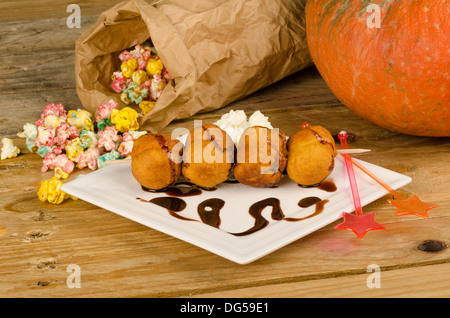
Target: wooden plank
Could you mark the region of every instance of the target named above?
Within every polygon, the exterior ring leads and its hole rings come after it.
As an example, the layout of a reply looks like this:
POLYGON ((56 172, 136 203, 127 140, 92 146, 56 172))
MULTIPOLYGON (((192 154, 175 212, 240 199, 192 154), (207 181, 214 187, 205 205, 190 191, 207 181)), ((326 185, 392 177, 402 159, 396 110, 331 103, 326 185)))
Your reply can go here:
POLYGON ((0 23, 23 21, 35 21, 58 18, 64 18, 64 22, 73 12, 67 12, 68 5, 72 3, 79 5, 82 19, 81 22, 82 27, 84 23, 83 19, 87 16, 97 15, 118 3, 122 2, 124 0, 110 0, 106 1, 92 0, 78 0, 73 2, 65 1, 39 0, 38 4, 33 0, 13 0, 8 1, 2 1, 0 4, 0 11, 4 13, 0 17, 0 23))
POLYGON ((268 286, 261 286, 230 290, 213 293, 207 293, 193 296, 193 297, 222 298, 234 298, 238 297, 249 298, 341 298, 446 298, 450 297, 450 280, 441 278, 447 277, 450 269, 450 264, 443 264, 431 265, 392 270, 380 268, 379 277, 375 278, 373 269, 369 268, 367 273, 319 279, 314 279, 298 282, 275 284, 268 286), (373 283, 380 282, 378 286, 373 283))

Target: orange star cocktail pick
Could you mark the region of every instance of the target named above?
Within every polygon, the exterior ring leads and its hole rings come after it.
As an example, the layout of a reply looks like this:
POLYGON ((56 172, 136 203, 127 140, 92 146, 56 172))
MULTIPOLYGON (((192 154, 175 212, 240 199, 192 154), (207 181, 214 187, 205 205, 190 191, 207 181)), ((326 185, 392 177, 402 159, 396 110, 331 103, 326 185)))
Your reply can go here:
MULTIPOLYGON (((350 183, 354 207, 355 207, 355 215, 345 212, 342 213, 344 221, 341 223, 335 226, 335 229, 341 229, 353 231, 361 240, 368 231, 386 229, 386 227, 374 221, 374 212, 364 214, 362 208, 360 200, 359 193, 353 168, 352 161, 347 158, 351 158, 347 153, 344 157, 346 168, 350 183)), ((344 130, 338 134, 343 149, 348 149, 347 139, 348 135, 344 130)))
POLYGON ((395 197, 387 201, 397 207, 396 216, 411 214, 424 218, 428 218, 428 212, 430 209, 437 208, 438 205, 422 202, 416 195, 412 195, 406 199, 390 187, 362 165, 355 161, 351 159, 351 157, 346 154, 342 154, 346 160, 351 161, 353 165, 357 166, 361 170, 364 172, 382 186, 395 197))

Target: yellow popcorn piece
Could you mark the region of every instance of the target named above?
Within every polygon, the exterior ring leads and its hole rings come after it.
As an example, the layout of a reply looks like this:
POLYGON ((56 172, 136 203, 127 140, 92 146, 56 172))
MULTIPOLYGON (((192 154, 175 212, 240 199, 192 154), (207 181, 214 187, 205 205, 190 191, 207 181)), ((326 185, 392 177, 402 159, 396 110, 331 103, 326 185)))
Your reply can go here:
POLYGON ((134 58, 132 58, 127 61, 124 61, 121 65, 121 69, 122 73, 125 77, 129 78, 132 76, 138 65, 138 63, 136 59, 134 58))
POLYGON ((93 116, 90 112, 87 111, 82 109, 77 109, 79 110, 71 110, 68 112, 67 121, 70 125, 73 125, 77 127, 79 131, 84 129, 85 130, 94 131, 94 124, 92 120, 93 116))
POLYGON ((164 66, 161 60, 162 59, 151 59, 153 58, 149 59, 147 64, 145 68, 146 68, 147 73, 150 75, 157 74, 161 74, 162 70, 163 70, 164 66))
POLYGON ((50 127, 57 128, 61 123, 66 121, 65 119, 54 115, 49 115, 45 117, 44 122, 45 127, 50 127))
POLYGON ((121 93, 120 96, 121 101, 122 101, 126 104, 128 105, 130 103, 130 99, 128 97, 127 93, 121 93))
POLYGON ((69 175, 69 174, 64 171, 61 167, 57 167, 54 169, 55 177, 57 177, 59 179, 67 179, 69 175))
POLYGON ((148 76, 146 72, 142 70, 138 70, 133 73, 132 78, 133 82, 134 82, 140 85, 143 83, 148 80, 148 76))
POLYGON ((114 108, 111 113, 111 121, 115 126, 116 129, 120 132, 125 132, 131 130, 137 130, 139 127, 138 119, 139 115, 138 115, 137 111, 132 108, 127 106, 119 110, 114 108))
POLYGON ((81 138, 77 137, 68 142, 65 148, 66 155, 68 159, 74 162, 76 162, 80 154, 84 152, 84 150, 82 147, 81 138))
POLYGON ((40 201, 44 202, 48 201, 50 203, 55 204, 59 204, 68 198, 72 198, 73 200, 77 200, 77 198, 69 195, 61 190, 61 187, 64 183, 55 176, 51 178, 43 181, 40 184, 39 189, 37 193, 40 201))
POLYGON ((143 102, 139 103, 139 106, 142 111, 143 115, 145 115, 149 113, 154 107, 156 102, 152 101, 141 101, 143 102))

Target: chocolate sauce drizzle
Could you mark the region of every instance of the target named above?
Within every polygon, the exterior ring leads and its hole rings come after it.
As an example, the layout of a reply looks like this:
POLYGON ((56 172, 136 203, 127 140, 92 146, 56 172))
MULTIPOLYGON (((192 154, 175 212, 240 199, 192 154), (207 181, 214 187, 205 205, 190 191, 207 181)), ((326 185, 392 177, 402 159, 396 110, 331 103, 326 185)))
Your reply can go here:
POLYGON ((332 180, 328 180, 317 184, 311 185, 303 185, 299 184, 298 186, 304 188, 317 188, 324 191, 329 192, 334 192, 337 190, 337 186, 335 184, 332 180))
POLYGON ((222 200, 217 198, 211 198, 213 199, 208 199, 204 201, 199 204, 197 210, 199 215, 202 222, 206 224, 214 227, 219 229, 221 221, 219 213, 226 202, 222 200))
MULTIPOLYGON (((261 214, 266 207, 272 207, 271 216, 272 219, 278 221, 284 220, 290 222, 296 222, 308 219, 322 213, 325 205, 330 200, 323 200, 317 197, 307 197, 302 199, 298 203, 298 207, 305 208, 315 205, 315 212, 303 218, 299 218, 285 217, 280 205, 279 199, 275 198, 270 198, 264 199, 253 204, 249 209, 249 213, 255 221, 253 226, 249 229, 245 231, 237 233, 229 233, 236 236, 245 236, 256 232, 266 227, 270 222, 261 214)), ((226 202, 217 198, 213 198, 202 201, 198 206, 197 209, 201 222, 219 229, 221 223, 220 212, 226 202)), ((183 199, 173 196, 166 197, 157 197, 148 201, 140 198, 136 198, 143 202, 149 202, 155 204, 168 210, 170 215, 179 219, 187 221, 198 221, 196 220, 182 216, 176 213, 183 211, 187 205, 183 199)), ((181 193, 181 196, 191 196, 189 191, 181 193)))
POLYGON ((176 218, 186 221, 196 221, 196 220, 182 216, 176 213, 183 211, 186 207, 186 203, 184 200, 174 197, 158 197, 152 199, 148 201, 138 198, 140 201, 145 202, 149 202, 157 205, 167 209, 170 215, 176 218))
POLYGON ((188 182, 178 182, 173 185, 163 189, 158 190, 154 190, 143 187, 141 188, 145 191, 155 193, 164 193, 170 196, 175 197, 186 197, 200 195, 204 191, 213 191, 217 188, 210 188, 200 187, 192 183, 188 182))
POLYGON ((275 198, 268 198, 255 203, 250 207, 249 212, 251 216, 255 219, 254 226, 246 231, 239 233, 229 233, 238 236, 243 236, 251 234, 262 229, 268 225, 269 221, 262 216, 262 212, 266 207, 271 206, 272 208, 271 216, 273 220, 280 220, 284 219, 284 215, 281 209, 279 199, 275 198))
POLYGON ((329 181, 325 181, 320 184, 319 184, 317 188, 324 191, 329 192, 334 192, 338 189, 337 188, 334 182, 330 180, 329 181))
MULTIPOLYGON (((315 211, 315 212, 305 217, 301 218, 284 218, 285 221, 292 222, 296 222, 308 219, 317 215, 321 213, 324 209, 325 204, 329 202, 329 200, 320 200, 315 203, 316 206, 315 211)), ((299 206, 302 206, 300 205, 302 200, 299 202, 299 206)), ((314 199, 316 199, 315 196, 314 199)), ((308 199, 310 198, 305 198, 308 199)))

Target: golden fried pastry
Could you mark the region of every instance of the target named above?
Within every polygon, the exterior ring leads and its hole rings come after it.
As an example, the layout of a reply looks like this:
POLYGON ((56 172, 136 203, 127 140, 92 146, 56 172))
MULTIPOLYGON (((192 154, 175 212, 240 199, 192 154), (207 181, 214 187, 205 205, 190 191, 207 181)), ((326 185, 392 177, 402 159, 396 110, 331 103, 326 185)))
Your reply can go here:
POLYGON ((255 187, 273 187, 277 185, 281 179, 287 162, 286 137, 284 133, 264 127, 256 126, 247 128, 240 138, 237 149, 237 154, 236 163, 234 169, 234 178, 243 184, 255 187))
POLYGON ((334 167, 334 159, 337 154, 334 139, 328 130, 320 126, 312 126, 308 123, 303 123, 300 130, 290 137, 287 144, 288 152, 287 174, 291 180, 303 186, 312 186, 321 183, 332 171, 334 167))
POLYGON ((186 180, 200 187, 207 188, 213 188, 228 179, 233 165, 235 153, 235 146, 230 136, 216 125, 212 124, 206 124, 202 126, 193 128, 187 138, 183 154, 182 173, 186 180))
POLYGON ((155 134, 147 133, 134 141, 131 157, 131 163, 132 173, 136 180, 144 187, 151 190, 161 190, 171 185, 177 181, 181 174, 181 159, 183 146, 181 142, 177 140, 172 140, 170 135, 162 134, 155 134))

